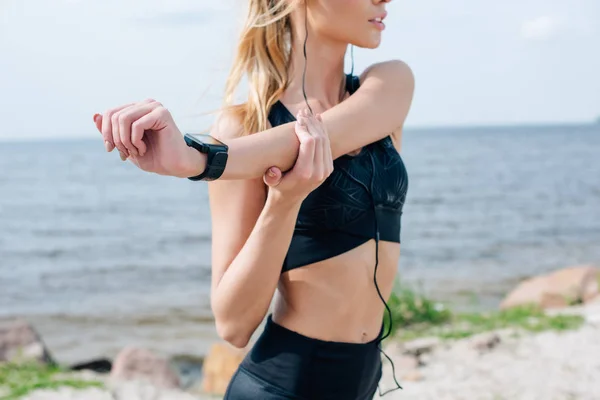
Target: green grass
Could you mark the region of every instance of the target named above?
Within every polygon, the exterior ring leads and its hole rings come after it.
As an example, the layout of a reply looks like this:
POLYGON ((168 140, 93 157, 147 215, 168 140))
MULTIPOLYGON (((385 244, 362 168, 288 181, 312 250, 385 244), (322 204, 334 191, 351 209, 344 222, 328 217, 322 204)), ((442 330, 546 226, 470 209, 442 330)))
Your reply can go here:
POLYGON ((88 381, 83 381, 75 379, 57 377, 56 374, 68 372, 59 367, 53 366, 43 366, 35 363, 19 364, 8 364, 0 364, 0 390, 3 394, 5 389, 8 391, 0 399, 5 400, 12 400, 19 399, 33 391, 39 389, 56 389, 62 387, 69 387, 79 389, 94 387, 103 388, 102 382, 88 381))
MULTIPOLYGON (((583 322, 583 317, 561 315, 551 316, 547 315, 540 309, 533 306, 522 307, 501 311, 494 311, 482 313, 455 313, 445 306, 430 299, 410 288, 398 284, 388 301, 388 305, 392 312, 392 335, 403 340, 408 340, 425 336, 435 336, 444 339, 458 339, 468 337, 474 334, 506 328, 517 328, 525 331, 536 332, 550 330, 561 331, 578 328, 583 322)), ((386 331, 390 323, 387 315, 384 320, 386 331)))
MULTIPOLYGON (((394 333, 399 329, 414 327, 434 325, 440 325, 449 322, 452 317, 452 313, 444 305, 435 302, 407 287, 398 284, 387 302, 391 311, 392 319, 392 332, 394 333)), ((384 321, 386 332, 389 326, 389 318, 386 312, 386 317, 384 321)))

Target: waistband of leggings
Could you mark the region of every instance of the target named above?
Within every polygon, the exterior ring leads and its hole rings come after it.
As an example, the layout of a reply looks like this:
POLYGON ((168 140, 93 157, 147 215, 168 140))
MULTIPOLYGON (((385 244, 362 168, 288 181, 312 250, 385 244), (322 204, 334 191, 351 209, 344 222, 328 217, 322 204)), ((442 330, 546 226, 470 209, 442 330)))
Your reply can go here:
POLYGON ((369 351, 378 344, 383 332, 383 323, 377 337, 369 342, 361 343, 330 341, 314 338, 312 338, 291 330, 273 321, 272 314, 269 314, 265 325, 264 334, 274 336, 288 342, 294 342, 303 347, 309 346, 334 350, 350 351, 354 352, 369 351))

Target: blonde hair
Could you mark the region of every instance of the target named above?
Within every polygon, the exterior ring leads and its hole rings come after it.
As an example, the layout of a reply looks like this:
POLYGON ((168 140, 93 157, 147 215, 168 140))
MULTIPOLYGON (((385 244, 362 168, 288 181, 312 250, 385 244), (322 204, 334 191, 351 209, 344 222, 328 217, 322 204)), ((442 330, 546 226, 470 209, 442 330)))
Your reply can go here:
POLYGON ((268 112, 287 87, 289 80, 288 66, 291 55, 291 13, 301 0, 249 0, 247 19, 240 36, 235 59, 226 83, 224 105, 236 117, 243 123, 243 129, 245 134, 253 133, 267 129, 268 112), (249 89, 248 100, 242 104, 234 105, 235 93, 243 76, 247 76, 249 89))

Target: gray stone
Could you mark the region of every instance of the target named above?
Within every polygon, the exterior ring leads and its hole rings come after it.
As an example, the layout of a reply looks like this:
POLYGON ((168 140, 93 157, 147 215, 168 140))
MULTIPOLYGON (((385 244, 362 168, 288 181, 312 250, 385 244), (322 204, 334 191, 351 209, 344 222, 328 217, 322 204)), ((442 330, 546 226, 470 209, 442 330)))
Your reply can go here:
POLYGON ((40 336, 34 328, 30 324, 22 320, 18 319, 16 320, 8 320, 0 321, 0 362, 23 362, 34 361, 45 364, 55 364, 48 350, 45 346, 40 336))
POLYGON ((119 353, 114 361, 110 375, 111 379, 122 380, 139 380, 148 382, 157 387, 170 389, 181 388, 179 378, 167 360, 159 357, 148 350, 134 347, 129 347, 124 349, 119 353))

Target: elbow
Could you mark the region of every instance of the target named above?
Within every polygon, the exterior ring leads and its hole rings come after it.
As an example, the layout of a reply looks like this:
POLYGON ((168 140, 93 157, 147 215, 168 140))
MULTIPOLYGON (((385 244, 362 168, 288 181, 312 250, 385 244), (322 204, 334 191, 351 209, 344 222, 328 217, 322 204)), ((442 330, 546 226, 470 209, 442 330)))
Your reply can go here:
POLYGON ((217 333, 219 337, 233 346, 241 349, 247 346, 250 340, 250 335, 245 332, 247 331, 237 324, 216 319, 216 327, 217 333))
POLYGON ((216 331, 219 337, 233 346, 240 349, 247 346, 256 327, 248 318, 249 314, 246 309, 239 309, 230 306, 228 302, 223 299, 218 298, 214 292, 211 298, 211 307, 215 320, 216 331))

